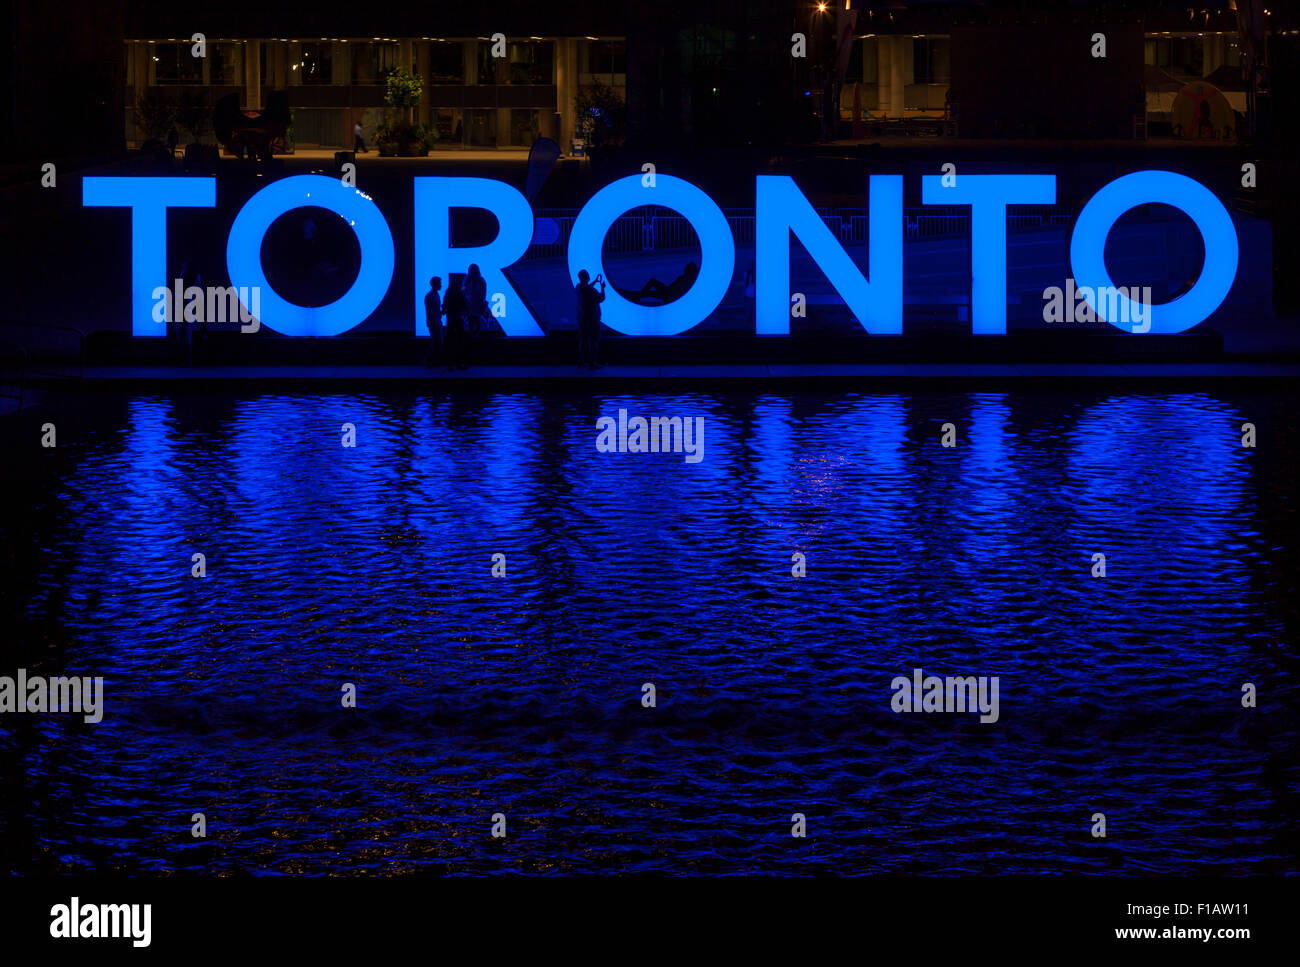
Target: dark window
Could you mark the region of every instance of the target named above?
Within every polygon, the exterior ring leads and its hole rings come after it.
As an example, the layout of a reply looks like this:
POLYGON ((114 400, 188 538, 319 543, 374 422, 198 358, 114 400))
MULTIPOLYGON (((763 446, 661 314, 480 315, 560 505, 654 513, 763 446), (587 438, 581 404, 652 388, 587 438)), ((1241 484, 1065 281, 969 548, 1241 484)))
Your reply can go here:
POLYGON ((463 45, 458 42, 431 42, 428 46, 429 72, 429 84, 462 84, 464 77, 463 45))
POLYGON ((548 85, 553 82, 552 66, 553 62, 552 44, 548 41, 509 44, 509 84, 548 85))
POLYGON ((878 84, 878 71, 879 67, 878 44, 877 38, 873 37, 861 40, 863 66, 862 81, 866 84, 878 84))
MULTIPOLYGON (((678 37, 683 69, 689 73, 701 70, 715 70, 732 66, 737 36, 735 32, 708 25, 699 24, 679 32, 678 37)), ((622 49, 620 41, 620 54, 622 49)))
POLYGON ((511 144, 518 146, 531 146, 540 135, 540 114, 537 110, 529 109, 511 109, 511 144))
POLYGON ((396 67, 398 62, 398 44, 391 42, 374 41, 352 44, 352 78, 354 84, 383 84, 388 73, 396 67))
POLYGON ((950 44, 948 38, 913 38, 913 82, 919 84, 942 84, 950 82, 950 44))
POLYGON ((482 109, 475 109, 466 112, 466 122, 468 144, 472 146, 495 146, 497 142, 497 123, 498 115, 496 110, 482 109))
POLYGON ((464 137, 463 125, 460 111, 448 108, 433 108, 430 113, 430 123, 436 127, 439 142, 445 144, 461 144, 464 137))
MULTIPOLYGON (((1203 69, 1206 62, 1204 38, 1192 37, 1171 37, 1169 38, 1147 38, 1145 42, 1144 61, 1146 65, 1159 68, 1176 77, 1186 79, 1202 76, 1203 69)), ((1234 63, 1233 51, 1229 51, 1228 63, 1234 63)))
MULTIPOLYGON (((477 83, 488 85, 500 82, 497 73, 499 64, 505 59, 492 57, 493 42, 481 41, 477 47, 478 54, 477 61, 477 83)), ((495 130, 493 128, 492 143, 495 143, 495 130)))
POLYGON ((300 62, 296 71, 299 75, 298 82, 302 84, 330 84, 332 80, 332 44, 325 42, 303 42, 300 62))
POLYGON ((156 82, 160 84, 172 83, 185 84, 197 84, 202 82, 202 60, 192 55, 192 43, 158 43, 151 47, 154 64, 156 82))
POLYGON ((625 42, 621 40, 611 41, 601 41, 588 41, 588 69, 587 73, 595 75, 606 74, 626 74, 626 57, 625 42))
POLYGON ((207 53, 209 64, 209 83, 213 85, 242 85, 244 81, 242 70, 242 61, 243 45, 231 43, 210 44, 207 53))

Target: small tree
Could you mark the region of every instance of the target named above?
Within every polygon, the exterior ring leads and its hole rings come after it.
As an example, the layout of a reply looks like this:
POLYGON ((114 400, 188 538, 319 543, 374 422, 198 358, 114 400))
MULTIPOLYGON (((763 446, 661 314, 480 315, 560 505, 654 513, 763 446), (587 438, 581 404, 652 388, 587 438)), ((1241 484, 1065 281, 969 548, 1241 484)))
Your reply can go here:
POLYGON ((137 101, 136 108, 138 125, 144 132, 147 140, 165 140, 176 120, 177 107, 160 88, 150 88, 137 101))
POLYGON ((626 109, 624 100, 613 87, 598 82, 580 88, 575 98, 575 107, 579 125, 591 147, 599 147, 606 144, 621 142, 625 133, 626 109))
POLYGON ((388 73, 386 80, 385 103, 396 110, 405 111, 405 120, 412 121, 412 110, 418 106, 423 90, 423 82, 404 68, 396 67, 388 73))

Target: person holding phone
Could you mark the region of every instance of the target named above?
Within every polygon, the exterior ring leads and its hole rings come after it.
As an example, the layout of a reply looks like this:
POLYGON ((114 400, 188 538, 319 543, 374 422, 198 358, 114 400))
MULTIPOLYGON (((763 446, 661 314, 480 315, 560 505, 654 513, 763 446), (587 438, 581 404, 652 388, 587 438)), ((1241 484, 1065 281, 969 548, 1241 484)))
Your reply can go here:
POLYGON ((577 316, 579 352, 579 368, 601 369, 598 359, 600 324, 600 304, 605 298, 605 284, 602 276, 598 275, 594 283, 591 282, 589 272, 583 268, 578 274, 578 284, 575 289, 577 304, 577 316))

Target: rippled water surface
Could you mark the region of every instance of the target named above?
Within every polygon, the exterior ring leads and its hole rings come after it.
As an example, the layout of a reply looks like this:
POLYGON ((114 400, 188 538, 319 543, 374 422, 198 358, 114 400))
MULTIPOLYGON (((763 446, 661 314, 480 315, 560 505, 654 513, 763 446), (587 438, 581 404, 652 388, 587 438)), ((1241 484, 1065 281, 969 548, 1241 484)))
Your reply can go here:
POLYGON ((106 713, 98 726, 62 715, 0 715, 0 818, 5 868, 18 871, 169 871, 356 874, 413 872, 1299 872, 1300 754, 1297 750, 1295 399, 1261 394, 1084 390, 886 394, 827 392, 294 395, 264 393, 105 397, 56 416, 58 448, 39 447, 39 419, 23 415, 6 425, 2 674, 103 675, 106 713), (1000 718, 891 712, 890 681, 919 667, 936 674, 1000 676, 1000 718), (597 453, 595 419, 623 408, 635 415, 705 417, 705 456, 597 453), (191 813, 206 814, 208 839, 190 837, 191 813), (807 815, 808 837, 791 838, 791 814, 807 815), (1242 423, 1256 424, 1259 447, 1241 447, 1242 423), (1240 707, 1244 682, 1258 687, 1258 708, 1240 707), (343 683, 356 685, 358 708, 341 708, 343 683), (493 813, 506 815, 506 839, 490 838, 493 813), (1089 835, 1094 812, 1106 814, 1106 839, 1089 835), (205 554, 207 578, 191 578, 192 554, 205 554), (806 556, 807 577, 790 576, 795 552, 806 556), (944 423, 954 424, 957 447, 940 446, 944 423), (654 683, 658 707, 643 707, 643 684, 654 683), (356 426, 356 447, 340 446, 345 423, 356 426), (1096 553, 1106 554, 1107 577, 1092 577, 1096 553), (506 577, 492 577, 495 553, 505 554, 506 577))

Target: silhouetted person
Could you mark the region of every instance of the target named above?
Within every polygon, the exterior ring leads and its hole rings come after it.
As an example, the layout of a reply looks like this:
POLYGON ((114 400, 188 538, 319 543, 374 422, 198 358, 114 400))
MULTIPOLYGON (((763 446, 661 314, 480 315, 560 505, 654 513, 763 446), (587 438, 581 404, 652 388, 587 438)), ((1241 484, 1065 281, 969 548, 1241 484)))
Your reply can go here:
MULTIPOLYGON (((186 295, 191 287, 203 287, 202 277, 193 261, 186 257, 181 268, 182 294, 180 305, 176 307, 173 332, 175 341, 174 346, 176 361, 183 366, 191 366, 193 361, 192 344, 192 328, 196 323, 185 320, 185 308, 188 301, 186 295)), ((200 313, 206 310, 205 301, 201 297, 199 305, 200 313)))
POLYGON ((365 153, 367 149, 364 141, 362 124, 359 121, 355 123, 353 131, 354 135, 354 153, 365 153))
POLYGON ((471 336, 476 337, 481 333, 487 320, 488 308, 486 298, 486 283, 477 264, 471 264, 463 284, 466 306, 466 316, 467 328, 471 336))
POLYGON ((174 126, 169 131, 167 137, 167 143, 170 155, 174 157, 178 141, 178 135, 174 126))
POLYGON ((575 289, 577 305, 577 323, 579 339, 579 368, 601 369, 598 358, 600 327, 600 304, 605 300, 605 283, 599 275, 594 285, 590 280, 590 274, 584 269, 578 273, 579 282, 575 289), (596 284, 600 285, 600 290, 596 291, 596 284))
POLYGON ((430 279, 430 288, 423 298, 426 312, 426 325, 431 339, 424 361, 424 367, 431 368, 444 356, 441 320, 443 310, 440 292, 442 285, 442 279, 436 276, 430 279))
POLYGON ((468 368, 464 361, 466 337, 466 300, 460 277, 453 274, 443 304, 446 320, 446 357, 448 370, 468 368))
POLYGON ((699 273, 698 265, 690 261, 684 268, 682 274, 667 285, 656 278, 652 278, 637 292, 630 297, 634 300, 639 302, 647 298, 654 298, 666 303, 678 299, 688 291, 694 283, 699 273))

